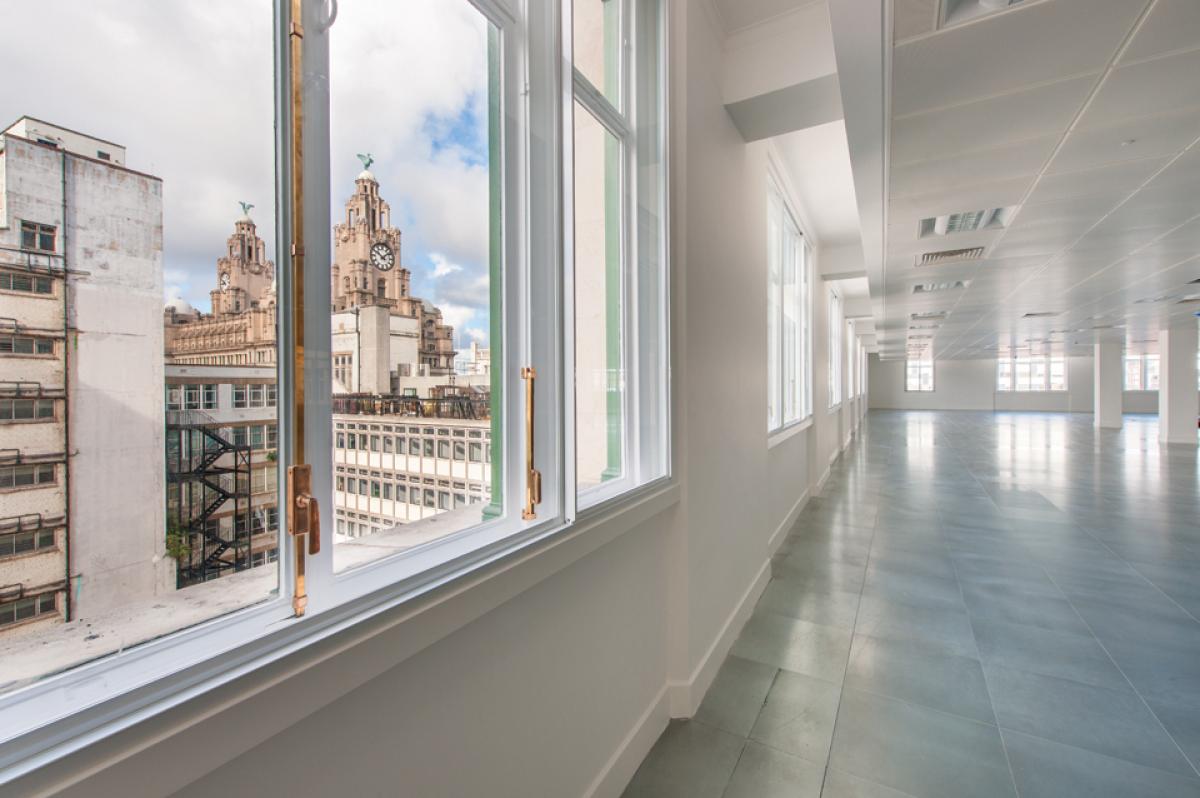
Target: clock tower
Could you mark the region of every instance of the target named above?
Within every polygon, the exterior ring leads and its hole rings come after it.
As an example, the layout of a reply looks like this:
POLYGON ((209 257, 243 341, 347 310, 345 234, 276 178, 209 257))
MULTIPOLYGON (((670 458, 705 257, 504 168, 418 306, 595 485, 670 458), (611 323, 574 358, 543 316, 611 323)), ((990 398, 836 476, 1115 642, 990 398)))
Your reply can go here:
MULTIPOLYGON (((380 196, 378 182, 371 172, 365 169, 355 179, 355 192, 346 203, 343 220, 334 226, 334 254, 331 274, 333 310, 338 311, 364 306, 379 305, 394 309, 400 307, 402 298, 409 296, 410 272, 401 265, 401 232, 390 225, 390 207, 380 196)), ((364 164, 370 164, 369 158, 364 157, 364 164)))
POLYGON ((233 235, 228 238, 225 254, 217 260, 217 288, 210 293, 213 313, 217 315, 243 312, 257 305, 272 287, 275 278, 274 263, 265 258, 265 243, 257 236, 255 224, 248 214, 253 205, 243 203, 243 216, 236 221, 233 235))

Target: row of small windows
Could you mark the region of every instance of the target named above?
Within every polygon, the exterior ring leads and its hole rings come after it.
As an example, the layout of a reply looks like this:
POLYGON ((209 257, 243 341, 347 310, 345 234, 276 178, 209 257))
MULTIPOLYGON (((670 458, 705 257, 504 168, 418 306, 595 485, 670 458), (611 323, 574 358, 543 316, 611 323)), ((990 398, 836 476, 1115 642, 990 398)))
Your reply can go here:
POLYGON ((0 272, 0 290, 49 295, 53 295, 53 282, 51 278, 21 274, 16 274, 5 272, 0 272))
POLYGON ((336 434, 336 448, 343 449, 376 452, 387 454, 407 454, 411 456, 419 456, 477 463, 490 462, 490 446, 480 442, 454 441, 437 439, 371 434, 340 433, 336 434))
MULTIPOLYGON (((378 499, 394 501, 443 510, 448 510, 469 505, 466 493, 455 493, 417 486, 409 486, 374 480, 358 479, 338 475, 336 479, 337 490, 378 499)), ((483 498, 481 494, 475 494, 475 500, 480 502, 483 498)))
POLYGON ((1067 391, 1067 360, 1065 356, 1029 356, 1031 357, 1001 358, 997 360, 997 391, 1037 392, 1050 391, 1067 391))
POLYGON ((15 398, 13 399, 0 399, 0 422, 9 421, 46 421, 55 419, 55 399, 34 398, 27 399, 15 398))
POLYGON ((56 532, 52 527, 40 529, 0 534, 0 558, 4 558, 38 551, 42 551, 57 548, 56 532))
POLYGON ((0 335, 0 355, 6 354, 27 355, 55 355, 55 343, 53 339, 41 337, 14 335, 0 335))
POLYGON ((57 611, 56 593, 44 593, 39 595, 24 597, 9 602, 0 602, 0 627, 8 626, 43 615, 51 614, 57 611))
POLYGON ((276 424, 264 424, 262 425, 254 425, 236 426, 231 428, 231 441, 235 446, 244 447, 248 446, 252 450, 276 449, 278 436, 276 424))
MULTIPOLYGON (((219 409, 218 385, 214 384, 167 385, 166 392, 166 404, 168 410, 219 409)), ((275 384, 234 384, 232 388, 232 408, 239 409, 277 407, 277 388, 275 384)))
POLYGON ((0 490, 54 484, 56 480, 56 470, 54 464, 0 466, 0 490))

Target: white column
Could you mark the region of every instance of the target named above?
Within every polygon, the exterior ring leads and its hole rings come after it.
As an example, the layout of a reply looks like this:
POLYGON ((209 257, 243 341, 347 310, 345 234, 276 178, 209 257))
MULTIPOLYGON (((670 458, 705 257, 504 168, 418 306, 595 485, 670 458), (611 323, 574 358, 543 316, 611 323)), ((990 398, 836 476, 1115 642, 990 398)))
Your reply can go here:
POLYGON ((1160 331, 1159 338, 1160 370, 1159 381, 1159 442, 1197 445, 1197 416, 1200 405, 1198 398, 1196 360, 1198 336, 1196 322, 1190 320, 1179 326, 1160 331))
POLYGON ((1119 342, 1095 343, 1094 350, 1094 426, 1098 428, 1111 428, 1118 429, 1122 426, 1123 376, 1122 348, 1119 342))

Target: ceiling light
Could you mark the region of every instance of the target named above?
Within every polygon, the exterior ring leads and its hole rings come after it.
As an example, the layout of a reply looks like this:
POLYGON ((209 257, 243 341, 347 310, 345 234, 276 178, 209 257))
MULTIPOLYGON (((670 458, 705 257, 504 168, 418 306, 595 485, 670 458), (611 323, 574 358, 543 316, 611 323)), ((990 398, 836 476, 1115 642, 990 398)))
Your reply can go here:
POLYGON ((1015 205, 1010 207, 964 211, 922 219, 919 224, 918 237, 943 236, 957 233, 974 232, 981 230, 1005 229, 1015 211, 1015 205))
POLYGON ((940 265, 948 263, 978 260, 982 258, 984 247, 972 247, 928 252, 922 254, 916 262, 916 266, 940 265))
POLYGON ((962 289, 966 288, 970 281, 957 280, 945 282, 916 284, 913 287, 912 293, 917 294, 949 290, 962 289))
POLYGON ((942 21, 943 25, 957 24, 971 19, 1000 11, 1010 6, 1021 4, 1022 0, 946 0, 943 6, 945 10, 942 21))

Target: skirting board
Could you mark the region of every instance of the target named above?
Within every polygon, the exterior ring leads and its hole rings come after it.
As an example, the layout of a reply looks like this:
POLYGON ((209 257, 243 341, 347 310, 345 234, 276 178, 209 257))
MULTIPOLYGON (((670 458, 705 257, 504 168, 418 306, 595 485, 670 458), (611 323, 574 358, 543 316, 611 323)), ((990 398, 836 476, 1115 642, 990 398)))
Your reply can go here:
POLYGON ((668 694, 668 687, 665 683, 584 794, 585 798, 618 798, 622 794, 640 765, 666 727, 670 718, 668 694))
POLYGON ((655 696, 584 794, 586 798, 619 798, 671 718, 688 718, 693 716, 747 620, 770 579, 770 563, 768 559, 762 567, 726 621, 720 633, 686 682, 668 682, 655 696))
POLYGON ((771 536, 768 542, 768 558, 773 557, 808 502, 809 498, 809 492, 806 488, 786 516, 771 536))

